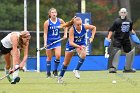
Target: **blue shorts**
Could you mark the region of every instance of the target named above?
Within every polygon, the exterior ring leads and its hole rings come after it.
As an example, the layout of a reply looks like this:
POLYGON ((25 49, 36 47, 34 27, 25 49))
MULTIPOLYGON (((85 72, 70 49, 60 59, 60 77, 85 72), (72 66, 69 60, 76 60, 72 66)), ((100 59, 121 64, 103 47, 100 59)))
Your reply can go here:
POLYGON ((75 51, 76 48, 71 46, 72 47, 66 47, 65 51, 71 52, 75 51))
MULTIPOLYGON (((56 48, 57 47, 61 46, 61 41, 58 42, 47 47, 47 50, 56 48)), ((54 42, 55 41, 57 40, 47 40, 47 45, 48 45, 54 42)))
MULTIPOLYGON (((66 46, 66 47, 65 51, 72 52, 76 50, 76 47, 70 46, 66 46)), ((83 46, 87 46, 84 44, 80 45, 83 46)))

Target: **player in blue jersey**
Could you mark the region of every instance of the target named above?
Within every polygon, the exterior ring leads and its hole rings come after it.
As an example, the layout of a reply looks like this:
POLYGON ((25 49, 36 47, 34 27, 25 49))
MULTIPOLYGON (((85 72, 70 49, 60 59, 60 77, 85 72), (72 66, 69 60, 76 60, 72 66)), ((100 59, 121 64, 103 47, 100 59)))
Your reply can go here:
MULTIPOLYGON (((55 8, 51 8, 48 13, 49 17, 49 19, 44 22, 44 46, 46 46, 57 40, 59 40, 61 38, 60 35, 60 28, 56 28, 59 26, 60 26, 60 25, 65 23, 62 19, 58 18, 57 17, 57 10, 55 8)), ((54 76, 58 76, 57 69, 60 62, 61 52, 61 42, 58 42, 48 47, 47 48, 46 53, 47 57, 46 62, 47 60, 47 77, 51 77, 51 71, 50 73, 51 67, 51 63, 53 51, 54 49, 55 54, 54 52, 56 59, 53 61, 55 62, 54 67, 54 68, 53 72, 54 76)), ((66 39, 67 37, 67 28, 68 27, 64 28, 64 34, 63 38, 66 39)))
POLYGON ((92 35, 90 39, 89 38, 90 44, 93 40, 96 32, 96 27, 92 25, 87 24, 83 25, 82 22, 81 18, 80 17, 76 17, 74 20, 74 22, 70 29, 69 30, 69 39, 66 44, 65 56, 62 68, 61 69, 60 75, 59 75, 58 79, 58 83, 62 83, 62 78, 64 75, 65 71, 66 71, 69 64, 73 55, 74 55, 74 51, 76 50, 76 51, 80 56, 79 55, 79 60, 77 65, 75 69, 73 71, 75 75, 75 77, 79 79, 80 77, 79 73, 78 72, 78 71, 82 65, 85 59, 86 55, 86 50, 85 52, 86 44, 85 38, 86 30, 88 29, 92 31, 92 35))

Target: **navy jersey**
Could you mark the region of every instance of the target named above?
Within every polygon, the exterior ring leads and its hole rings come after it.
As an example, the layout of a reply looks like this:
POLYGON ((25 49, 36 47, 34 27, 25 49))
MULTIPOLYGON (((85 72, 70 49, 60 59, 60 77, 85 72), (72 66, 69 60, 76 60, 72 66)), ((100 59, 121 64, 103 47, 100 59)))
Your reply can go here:
POLYGON ((110 28, 109 31, 111 31, 115 32, 114 37, 114 38, 119 39, 129 39, 129 34, 131 30, 132 32, 132 24, 133 26, 132 21, 128 20, 130 19, 124 18, 126 19, 120 19, 122 18, 118 17, 110 28))
MULTIPOLYGON (((79 45, 86 45, 85 36, 86 32, 86 28, 85 30, 84 25, 81 26, 81 31, 79 33, 76 29, 75 26, 73 26, 74 30, 74 43, 78 44, 79 45)), ((75 48, 69 44, 69 41, 67 41, 66 46, 66 50, 70 51, 70 48, 75 48)))
POLYGON ((60 28, 55 28, 58 26, 60 26, 60 21, 57 17, 57 21, 56 22, 52 22, 49 18, 49 23, 48 30, 47 39, 50 40, 56 40, 60 39, 60 28))

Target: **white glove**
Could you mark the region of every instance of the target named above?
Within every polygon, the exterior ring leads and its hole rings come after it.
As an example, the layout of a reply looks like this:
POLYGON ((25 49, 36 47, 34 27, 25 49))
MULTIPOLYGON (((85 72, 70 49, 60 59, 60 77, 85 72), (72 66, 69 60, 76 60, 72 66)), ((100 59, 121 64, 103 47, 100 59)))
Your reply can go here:
POLYGON ((105 58, 109 58, 108 47, 105 47, 105 58))

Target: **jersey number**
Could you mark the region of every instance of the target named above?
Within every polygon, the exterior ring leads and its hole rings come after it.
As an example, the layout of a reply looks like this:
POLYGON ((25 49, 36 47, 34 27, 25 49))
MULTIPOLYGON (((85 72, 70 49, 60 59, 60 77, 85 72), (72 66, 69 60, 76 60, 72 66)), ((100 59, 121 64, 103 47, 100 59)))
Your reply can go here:
POLYGON ((128 32, 130 27, 130 25, 122 25, 121 27, 121 31, 124 32, 128 32))
POLYGON ((78 38, 74 41, 77 42, 81 42, 82 40, 82 38, 78 38))
POLYGON ((59 35, 58 34, 58 29, 53 29, 55 30, 51 30, 53 31, 52 35, 55 36, 59 35))

